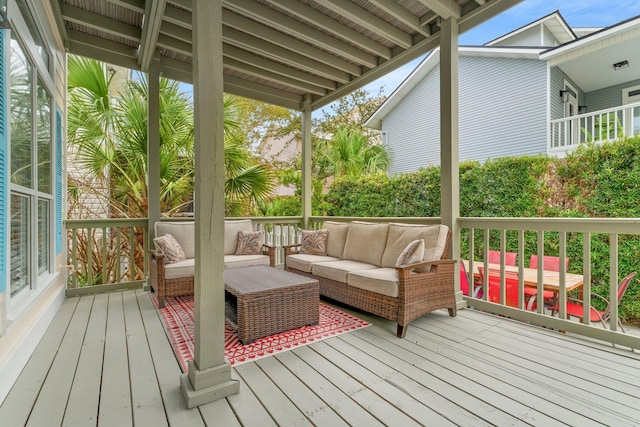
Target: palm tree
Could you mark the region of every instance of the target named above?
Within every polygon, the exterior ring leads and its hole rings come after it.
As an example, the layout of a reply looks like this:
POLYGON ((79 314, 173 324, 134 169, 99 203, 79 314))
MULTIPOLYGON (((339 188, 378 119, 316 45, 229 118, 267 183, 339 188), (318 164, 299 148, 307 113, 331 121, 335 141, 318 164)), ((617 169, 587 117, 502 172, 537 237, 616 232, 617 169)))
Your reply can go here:
POLYGON ((384 146, 370 141, 367 135, 361 132, 355 127, 340 126, 336 130, 331 141, 324 141, 318 145, 317 154, 319 158, 318 163, 322 175, 338 177, 343 176, 356 177, 361 175, 385 172, 390 164, 390 157, 384 146))

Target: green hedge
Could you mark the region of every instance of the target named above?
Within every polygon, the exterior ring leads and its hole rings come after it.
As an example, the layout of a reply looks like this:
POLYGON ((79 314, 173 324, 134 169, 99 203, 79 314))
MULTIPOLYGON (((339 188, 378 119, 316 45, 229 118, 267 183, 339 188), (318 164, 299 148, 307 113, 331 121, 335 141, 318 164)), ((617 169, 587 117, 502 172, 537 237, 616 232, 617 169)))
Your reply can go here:
MULTIPOLYGON (((600 145, 584 145, 563 159, 540 156, 494 159, 481 164, 477 162, 460 163, 460 215, 471 217, 606 217, 613 218, 640 217, 640 136, 615 143, 600 145)), ((342 178, 335 181, 324 199, 323 211, 332 216, 407 216, 431 217, 440 215, 440 167, 430 167, 390 178, 385 175, 365 176, 356 179, 342 178)), ((591 243, 592 257, 592 286, 594 291, 608 298, 609 254, 608 235, 593 234, 591 243)), ((620 278, 632 271, 640 271, 640 237, 628 235, 619 237, 619 256, 620 278)), ((640 280, 634 280, 620 307, 620 315, 629 322, 640 323, 640 280)), ((569 233, 567 237, 567 255, 570 259, 570 272, 582 272, 582 233, 569 233)), ((559 244, 557 233, 545 233, 545 253, 557 256, 559 244)), ((525 237, 525 253, 530 254, 536 251, 536 233, 526 232, 525 237)), ((515 232, 507 232, 507 250, 517 251, 517 236, 515 232)), ((482 230, 477 230, 475 238, 478 253, 482 250, 482 230)), ((491 234, 490 247, 499 247, 499 238, 496 232, 491 234)), ((468 254, 467 235, 462 235, 462 254, 468 254)))

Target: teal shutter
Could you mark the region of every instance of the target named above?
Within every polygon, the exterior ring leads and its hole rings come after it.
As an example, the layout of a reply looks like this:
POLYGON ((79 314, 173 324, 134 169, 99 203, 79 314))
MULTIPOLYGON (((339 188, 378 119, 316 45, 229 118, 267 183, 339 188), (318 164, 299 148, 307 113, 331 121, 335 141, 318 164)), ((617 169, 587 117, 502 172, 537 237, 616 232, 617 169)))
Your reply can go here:
POLYGON ((55 136, 55 210, 56 220, 55 224, 56 230, 56 254, 60 254, 62 251, 62 219, 63 193, 62 189, 63 185, 63 177, 62 146, 62 115, 58 107, 56 105, 55 136))
POLYGON ((0 30, 0 293, 5 292, 7 283, 7 266, 8 262, 7 251, 8 244, 7 239, 9 227, 8 221, 9 197, 8 179, 9 181, 8 162, 7 113, 8 113, 6 92, 5 69, 5 42, 6 30, 0 30))

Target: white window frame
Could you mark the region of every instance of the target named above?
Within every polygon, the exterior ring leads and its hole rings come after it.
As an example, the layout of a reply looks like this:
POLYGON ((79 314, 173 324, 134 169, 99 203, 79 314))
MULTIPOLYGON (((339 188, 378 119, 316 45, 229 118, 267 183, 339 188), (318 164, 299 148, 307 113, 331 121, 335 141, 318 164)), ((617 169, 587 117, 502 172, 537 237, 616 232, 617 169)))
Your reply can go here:
MULTIPOLYGON (((11 297, 11 267, 8 268, 7 286, 5 296, 7 319, 11 321, 19 317, 43 291, 53 283, 56 276, 55 257, 55 149, 54 80, 52 76, 54 69, 52 62, 51 43, 48 34, 43 29, 32 7, 32 13, 44 44, 48 51, 49 64, 45 64, 38 52, 28 27, 15 0, 9 0, 7 5, 12 34, 6 34, 4 50, 8 65, 11 57, 11 40, 13 35, 19 42, 24 54, 32 67, 32 104, 34 108, 32 119, 32 135, 31 170, 32 188, 28 188, 12 183, 10 179, 11 170, 8 170, 9 189, 8 200, 14 195, 27 196, 30 201, 29 235, 30 241, 30 285, 11 297), (50 147, 49 154, 51 167, 49 169, 50 193, 43 193, 37 189, 38 178, 37 155, 37 99, 38 79, 50 96, 50 147), (49 266, 48 270, 39 275, 38 256, 38 200, 48 200, 48 242, 49 266)), ((6 69, 7 91, 7 105, 11 108, 11 77, 8 69, 6 69)), ((8 128, 9 164, 11 164, 11 132, 8 128)), ((10 237, 6 247, 10 248, 10 237)))
MULTIPOLYGON (((628 94, 633 91, 640 91, 640 85, 624 88, 622 91, 622 104, 625 105, 633 103, 640 102, 640 94, 631 96, 628 94)), ((631 110, 627 110, 624 115, 626 135, 630 137, 634 135, 634 126, 633 119, 634 117, 631 110)))
MULTIPOLYGON (((568 91, 568 101, 563 103, 563 113, 565 118, 579 115, 579 91, 568 81, 564 79, 563 90, 568 91)), ((580 133, 579 124, 577 120, 572 120, 569 126, 565 128, 566 135, 565 136, 565 141, 570 141, 571 145, 575 145, 579 143, 580 133)))

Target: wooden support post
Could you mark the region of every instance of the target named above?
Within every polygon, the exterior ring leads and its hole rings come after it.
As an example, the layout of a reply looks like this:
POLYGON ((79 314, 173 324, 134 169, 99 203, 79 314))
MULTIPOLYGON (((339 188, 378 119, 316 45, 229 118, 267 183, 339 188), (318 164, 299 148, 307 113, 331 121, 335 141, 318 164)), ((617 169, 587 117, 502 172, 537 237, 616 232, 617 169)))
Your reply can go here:
MULTIPOLYGON (((458 138, 459 134, 458 123, 458 22, 452 18, 441 21, 440 76, 440 115, 441 137, 441 221, 451 229, 452 237, 450 255, 452 259, 460 259, 460 231, 458 223, 459 213, 459 145, 458 138)), ((454 280, 456 292, 457 306, 461 309, 465 304, 460 291, 459 274, 454 274, 454 280)))
POLYGON ((303 229, 309 229, 310 225, 310 217, 312 214, 312 178, 311 174, 312 156, 311 120, 312 107, 311 106, 311 96, 307 95, 303 104, 302 125, 302 205, 303 229))
POLYGON ((239 392, 239 382, 231 379, 231 368, 224 358, 224 280, 223 272, 224 238, 224 165, 222 39, 222 0, 208 0, 193 2, 193 24, 194 46, 193 53, 195 149, 196 172, 195 191, 195 288, 194 292, 195 306, 194 314, 195 326, 194 361, 189 362, 188 373, 181 376, 181 389, 189 408, 228 396, 239 392))

